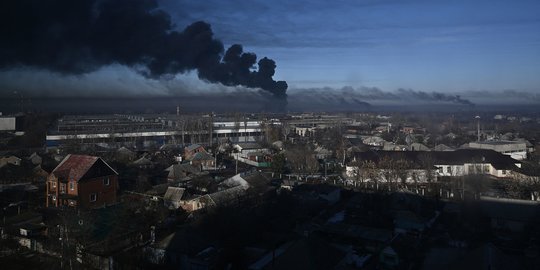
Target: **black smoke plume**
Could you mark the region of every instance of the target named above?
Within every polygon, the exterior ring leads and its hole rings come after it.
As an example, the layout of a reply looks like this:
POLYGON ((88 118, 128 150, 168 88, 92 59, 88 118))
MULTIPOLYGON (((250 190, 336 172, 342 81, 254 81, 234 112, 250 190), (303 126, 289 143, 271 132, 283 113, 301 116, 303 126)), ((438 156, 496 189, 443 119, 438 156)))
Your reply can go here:
POLYGON ((82 74, 94 71, 106 65, 117 64, 130 66, 149 78, 165 78, 191 70, 196 70, 200 79, 212 82, 218 82, 228 86, 241 85, 254 88, 261 88, 280 98, 286 97, 287 82, 273 80, 276 66, 274 61, 265 57, 257 61, 256 54, 243 52, 242 45, 232 45, 224 54, 224 44, 215 38, 210 25, 201 21, 193 23, 180 32, 175 30, 169 15, 158 8, 158 0, 6 0, 0 4, 0 68, 7 69, 22 66, 41 68, 64 74, 82 74), (258 68, 254 71, 256 63, 258 68))
POLYGON ((421 100, 430 101, 428 100, 437 101, 448 102, 458 104, 466 105, 470 106, 474 106, 475 104, 468 100, 462 99, 460 95, 449 95, 437 92, 432 92, 430 93, 421 91, 417 91, 410 89, 398 89, 397 91, 399 96, 409 97, 414 99, 421 100))

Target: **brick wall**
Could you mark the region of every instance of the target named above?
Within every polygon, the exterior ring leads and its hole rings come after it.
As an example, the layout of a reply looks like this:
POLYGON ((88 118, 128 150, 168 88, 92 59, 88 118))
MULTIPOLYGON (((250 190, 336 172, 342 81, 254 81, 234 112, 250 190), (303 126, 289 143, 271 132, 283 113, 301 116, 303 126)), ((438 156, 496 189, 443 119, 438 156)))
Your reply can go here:
POLYGON ((117 199, 118 181, 118 177, 115 175, 107 176, 84 180, 78 183, 78 189, 79 201, 80 207, 85 208, 97 208, 116 203, 117 199), (96 201, 92 202, 91 203, 90 199, 91 194, 96 194, 96 201), (104 185, 104 179, 108 177, 110 181, 109 185, 104 185))

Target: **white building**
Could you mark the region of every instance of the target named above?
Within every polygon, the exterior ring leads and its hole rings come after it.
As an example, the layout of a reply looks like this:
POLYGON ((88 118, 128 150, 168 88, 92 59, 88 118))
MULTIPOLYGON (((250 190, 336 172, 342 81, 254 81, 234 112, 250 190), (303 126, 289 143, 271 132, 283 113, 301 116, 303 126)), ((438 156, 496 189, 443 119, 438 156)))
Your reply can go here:
POLYGON ((523 160, 527 158, 527 146, 525 142, 507 141, 487 141, 485 142, 470 142, 468 146, 475 149, 484 149, 493 150, 500 153, 511 156, 514 159, 519 160, 523 160))
POLYGON ((15 131, 16 127, 16 117, 0 116, 0 131, 15 131))

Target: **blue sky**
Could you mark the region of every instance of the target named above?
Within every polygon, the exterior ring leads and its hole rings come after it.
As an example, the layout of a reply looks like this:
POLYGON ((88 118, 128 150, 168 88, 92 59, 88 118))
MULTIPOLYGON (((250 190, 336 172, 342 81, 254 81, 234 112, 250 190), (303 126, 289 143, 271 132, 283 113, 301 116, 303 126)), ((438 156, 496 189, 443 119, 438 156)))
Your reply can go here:
POLYGON ((260 1, 213 1, 183 1, 161 0, 160 5, 171 15, 179 30, 195 20, 204 20, 211 24, 217 37, 227 45, 238 43, 244 45, 245 50, 254 52, 260 57, 267 56, 277 61, 276 79, 286 80, 291 88, 362 86, 372 86, 387 90, 407 88, 423 91, 459 92, 473 90, 501 90, 510 89, 540 92, 540 1, 383 1, 299 1, 260 1))

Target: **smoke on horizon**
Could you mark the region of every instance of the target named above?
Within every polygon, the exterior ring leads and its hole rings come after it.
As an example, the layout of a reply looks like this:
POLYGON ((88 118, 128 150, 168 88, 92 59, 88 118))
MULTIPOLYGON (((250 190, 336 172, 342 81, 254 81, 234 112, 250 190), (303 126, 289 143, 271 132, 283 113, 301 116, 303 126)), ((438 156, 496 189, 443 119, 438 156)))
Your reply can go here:
POLYGON ((320 88, 292 89, 289 93, 290 98, 299 98, 311 100, 316 103, 321 102, 326 102, 330 100, 339 100, 344 99, 349 101, 349 103, 354 103, 366 105, 373 101, 397 103, 395 102, 422 103, 449 103, 461 105, 474 106, 474 103, 456 94, 446 94, 438 92, 427 92, 401 88, 394 91, 384 91, 376 87, 363 87, 355 88, 348 86, 340 89, 336 89, 328 87, 320 88))
POLYGON ((63 0, 48 1, 34 0, 7 0, 0 3, 0 34, 2 38, 0 45, 0 69, 4 71, 24 67, 43 69, 64 75, 84 75, 108 66, 117 64, 130 67, 147 78, 156 79, 174 78, 178 74, 195 71, 200 79, 229 86, 242 86, 262 89, 271 93, 278 98, 286 98, 287 82, 273 80, 276 64, 273 60, 265 57, 257 61, 257 57, 254 53, 244 52, 242 45, 235 44, 225 51, 223 43, 215 38, 210 25, 202 21, 196 22, 188 26, 182 31, 177 31, 168 14, 159 9, 157 0, 63 0))

